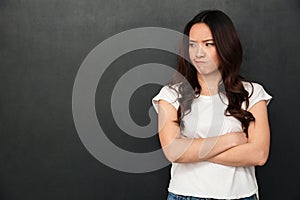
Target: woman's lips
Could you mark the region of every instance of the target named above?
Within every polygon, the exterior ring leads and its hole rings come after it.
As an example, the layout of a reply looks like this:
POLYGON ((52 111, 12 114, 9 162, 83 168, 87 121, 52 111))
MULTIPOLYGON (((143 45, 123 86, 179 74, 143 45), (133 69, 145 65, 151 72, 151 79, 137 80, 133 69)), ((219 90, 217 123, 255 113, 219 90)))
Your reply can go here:
POLYGON ((195 63, 200 64, 206 63, 203 61, 196 61, 195 59, 195 63))

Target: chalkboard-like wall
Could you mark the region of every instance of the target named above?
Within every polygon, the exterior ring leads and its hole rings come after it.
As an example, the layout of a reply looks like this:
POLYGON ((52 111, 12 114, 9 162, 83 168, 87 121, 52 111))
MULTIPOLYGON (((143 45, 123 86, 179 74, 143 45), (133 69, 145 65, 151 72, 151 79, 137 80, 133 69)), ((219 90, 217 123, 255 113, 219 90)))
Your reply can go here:
MULTIPOLYGON (((283 199, 300 200, 300 176, 299 143, 300 139, 299 128, 300 44, 300 3, 296 0, 281 1, 277 0, 248 1, 230 0, 219 1, 215 0, 191 0, 187 1, 171 0, 135 0, 127 1, 115 0, 107 1, 83 0, 0 0, 0 184, 0 200, 70 199, 74 200, 115 199, 134 200, 145 199, 166 199, 170 165, 165 166, 158 170, 145 173, 127 173, 112 168, 100 162, 90 154, 81 141, 74 124, 72 109, 72 92, 76 75, 85 58, 99 43, 120 32, 139 27, 161 27, 181 31, 187 21, 202 9, 221 9, 231 17, 238 31, 244 50, 243 73, 248 79, 261 83, 274 98, 268 107, 272 137, 270 158, 264 167, 257 167, 257 177, 260 188, 261 200, 283 199)), ((97 87, 95 108, 99 122, 112 142, 124 150, 141 153, 160 149, 157 135, 146 138, 138 138, 130 136, 121 131, 113 120, 110 104, 110 99, 114 84, 131 68, 146 63, 161 63, 175 68, 176 64, 175 54, 153 49, 141 49, 121 56, 110 65, 97 87)), ((150 99, 157 93, 160 87, 158 84, 145 84, 135 91, 129 102, 130 115, 135 123, 144 126, 150 122, 148 111, 151 105, 150 99)))

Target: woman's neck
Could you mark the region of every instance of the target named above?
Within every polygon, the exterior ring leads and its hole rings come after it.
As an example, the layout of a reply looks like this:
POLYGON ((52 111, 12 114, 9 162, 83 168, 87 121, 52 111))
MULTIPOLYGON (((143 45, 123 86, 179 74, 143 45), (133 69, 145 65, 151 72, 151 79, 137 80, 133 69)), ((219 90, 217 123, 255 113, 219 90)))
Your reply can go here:
POLYGON ((218 88, 221 82, 221 77, 220 73, 212 74, 214 75, 204 76, 198 73, 197 75, 199 83, 201 87, 201 95, 210 96, 218 93, 218 88))

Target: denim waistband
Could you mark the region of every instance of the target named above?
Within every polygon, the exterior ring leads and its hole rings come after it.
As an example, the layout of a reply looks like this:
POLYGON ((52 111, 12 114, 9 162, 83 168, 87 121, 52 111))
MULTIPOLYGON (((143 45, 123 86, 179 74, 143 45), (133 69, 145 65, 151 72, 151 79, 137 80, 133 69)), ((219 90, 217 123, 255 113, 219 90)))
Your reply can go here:
MULTIPOLYGON (((232 199, 220 199, 208 198, 204 198, 189 196, 178 195, 170 192, 168 194, 167 200, 234 200, 232 199)), ((255 200, 257 199, 255 194, 253 195, 252 196, 238 199, 234 199, 237 200, 255 200)))

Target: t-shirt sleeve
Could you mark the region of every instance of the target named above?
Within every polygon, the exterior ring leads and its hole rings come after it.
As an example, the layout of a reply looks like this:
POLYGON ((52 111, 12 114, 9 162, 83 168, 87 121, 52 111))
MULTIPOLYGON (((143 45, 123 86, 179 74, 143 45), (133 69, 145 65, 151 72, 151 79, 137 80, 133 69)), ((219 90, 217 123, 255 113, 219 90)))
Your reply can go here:
POLYGON ((158 113, 158 101, 160 100, 164 100, 168 102, 175 107, 176 111, 179 107, 178 96, 177 92, 173 89, 169 88, 169 86, 163 86, 160 91, 152 100, 152 104, 157 113, 158 113))
MULTIPOLYGON (((249 99, 249 106, 247 110, 250 110, 254 105, 260 101, 265 100, 267 105, 268 105, 270 101, 272 98, 273 97, 269 95, 265 90, 262 85, 261 85, 257 83, 253 83, 253 93, 249 99)), ((249 94, 251 91, 250 89, 249 94)))

